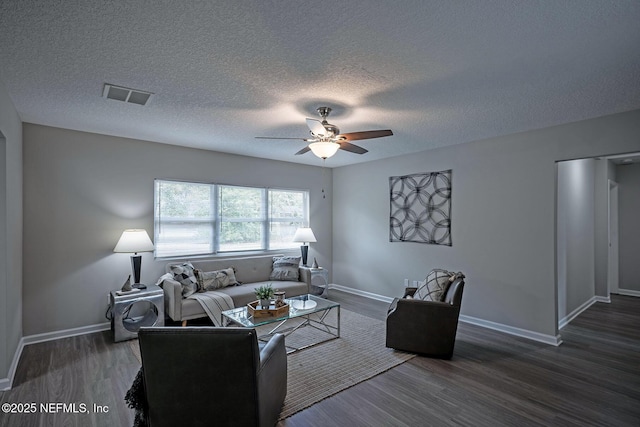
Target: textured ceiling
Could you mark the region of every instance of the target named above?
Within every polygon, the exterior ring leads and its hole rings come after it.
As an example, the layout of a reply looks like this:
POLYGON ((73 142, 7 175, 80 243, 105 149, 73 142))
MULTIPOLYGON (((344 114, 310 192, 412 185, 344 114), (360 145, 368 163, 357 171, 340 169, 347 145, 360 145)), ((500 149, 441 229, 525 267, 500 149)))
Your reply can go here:
POLYGON ((323 104, 335 108, 329 120, 345 132, 391 128, 395 136, 357 142, 370 151, 363 156, 341 151, 325 164, 334 167, 606 115, 640 108, 640 2, 636 0, 485 1, 343 1, 140 1, 68 0, 63 1, 1 0, 0 5, 0 77, 25 122, 301 163, 321 164, 311 153, 293 156, 305 143, 291 140, 256 140, 255 136, 308 137, 305 117, 316 117, 315 109, 323 104), (107 100, 100 95, 105 82, 155 93, 146 107, 107 100))

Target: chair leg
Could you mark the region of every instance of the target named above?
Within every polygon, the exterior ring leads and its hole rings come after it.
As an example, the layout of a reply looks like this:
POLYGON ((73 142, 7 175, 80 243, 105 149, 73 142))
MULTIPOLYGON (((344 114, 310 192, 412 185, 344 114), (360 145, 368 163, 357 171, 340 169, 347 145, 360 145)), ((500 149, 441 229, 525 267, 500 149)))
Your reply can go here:
POLYGON ((188 326, 187 325, 187 320, 183 320, 182 323, 182 327, 188 326))

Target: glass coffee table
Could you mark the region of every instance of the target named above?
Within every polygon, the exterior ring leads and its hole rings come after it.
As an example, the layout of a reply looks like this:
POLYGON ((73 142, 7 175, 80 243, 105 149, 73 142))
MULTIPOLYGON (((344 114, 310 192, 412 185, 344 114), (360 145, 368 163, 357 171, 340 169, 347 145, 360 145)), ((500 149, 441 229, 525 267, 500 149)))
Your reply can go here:
POLYGON ((249 314, 246 306, 221 312, 222 326, 239 326, 255 328, 258 334, 258 340, 267 341, 276 333, 281 333, 286 336, 285 341, 288 354, 340 337, 340 304, 314 295, 309 294, 290 298, 285 300, 289 307, 289 312, 279 316, 255 318, 249 314))

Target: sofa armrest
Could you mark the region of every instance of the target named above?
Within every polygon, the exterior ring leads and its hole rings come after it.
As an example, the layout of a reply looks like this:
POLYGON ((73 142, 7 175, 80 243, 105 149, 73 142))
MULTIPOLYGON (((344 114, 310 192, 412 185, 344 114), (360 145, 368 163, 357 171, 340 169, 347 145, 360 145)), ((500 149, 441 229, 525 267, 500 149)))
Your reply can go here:
POLYGON ((260 426, 275 425, 278 419, 287 391, 287 356, 285 344, 285 337, 281 334, 275 334, 263 348, 260 352, 260 363, 257 374, 258 380, 258 392, 260 419, 260 426))
POLYGON ((182 313, 182 288, 179 282, 171 279, 166 279, 162 282, 162 286, 164 293, 165 312, 173 321, 181 321, 182 313))

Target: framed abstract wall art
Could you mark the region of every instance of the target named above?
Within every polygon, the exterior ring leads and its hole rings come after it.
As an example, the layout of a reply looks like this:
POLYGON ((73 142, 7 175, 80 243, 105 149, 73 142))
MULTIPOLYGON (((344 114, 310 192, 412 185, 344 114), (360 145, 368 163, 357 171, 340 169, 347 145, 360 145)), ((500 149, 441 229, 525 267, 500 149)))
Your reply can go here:
POLYGON ((412 242, 451 246, 451 184, 452 170, 423 173, 392 177, 389 178, 390 196, 390 242, 412 242))

